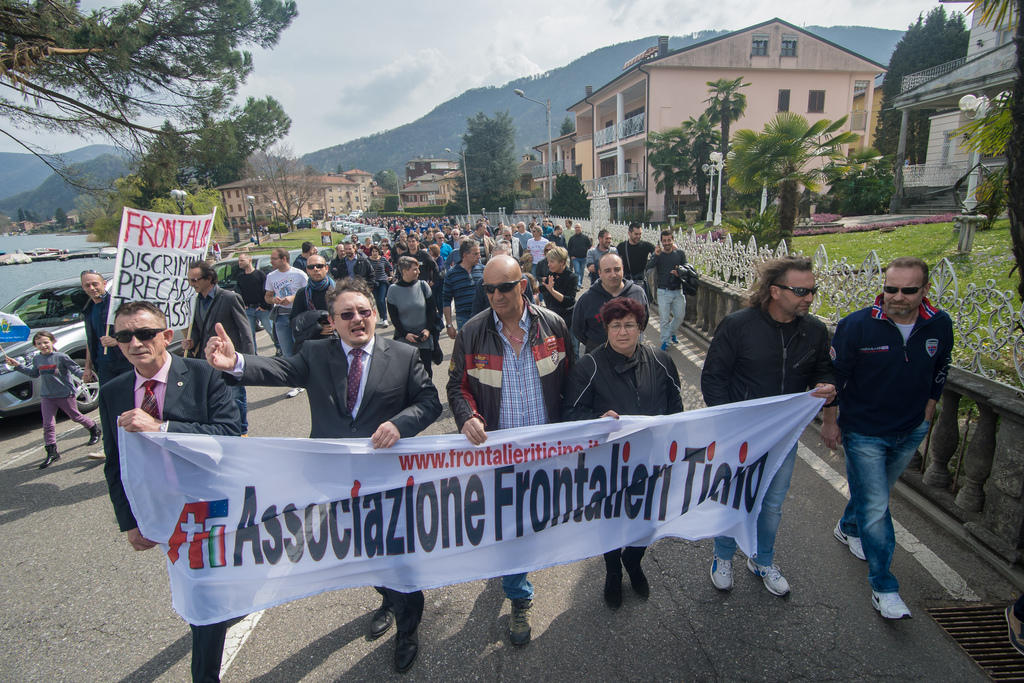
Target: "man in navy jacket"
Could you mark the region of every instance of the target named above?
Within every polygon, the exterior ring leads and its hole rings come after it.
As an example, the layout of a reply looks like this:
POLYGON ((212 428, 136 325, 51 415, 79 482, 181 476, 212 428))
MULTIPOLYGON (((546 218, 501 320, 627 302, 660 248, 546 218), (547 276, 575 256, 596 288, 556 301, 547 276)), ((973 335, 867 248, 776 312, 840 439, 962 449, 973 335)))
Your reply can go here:
POLYGON ((868 562, 873 606, 887 619, 910 617, 910 611, 899 596, 897 580, 890 571, 896 540, 888 504, 892 488, 927 433, 944 386, 953 343, 952 321, 946 313, 935 308, 926 297, 929 288, 928 265, 918 258, 904 257, 893 260, 886 269, 883 291, 873 305, 850 314, 839 322, 831 347, 838 391, 838 421, 835 407, 824 409, 822 434, 827 446, 834 448, 843 441, 851 500, 833 533, 855 556, 868 562))

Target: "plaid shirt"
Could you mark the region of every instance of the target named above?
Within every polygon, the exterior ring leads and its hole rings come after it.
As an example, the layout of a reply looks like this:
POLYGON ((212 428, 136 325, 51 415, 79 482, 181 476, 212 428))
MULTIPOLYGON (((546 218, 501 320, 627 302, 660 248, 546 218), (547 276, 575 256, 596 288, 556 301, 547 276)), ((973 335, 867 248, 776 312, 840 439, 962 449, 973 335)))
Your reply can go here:
POLYGON ((539 373, 531 348, 527 342, 530 326, 529 312, 525 308, 519 324, 524 339, 518 357, 509 341, 502 333, 503 325, 497 315, 492 313, 503 347, 502 379, 499 428, 505 429, 547 424, 548 421, 539 373))

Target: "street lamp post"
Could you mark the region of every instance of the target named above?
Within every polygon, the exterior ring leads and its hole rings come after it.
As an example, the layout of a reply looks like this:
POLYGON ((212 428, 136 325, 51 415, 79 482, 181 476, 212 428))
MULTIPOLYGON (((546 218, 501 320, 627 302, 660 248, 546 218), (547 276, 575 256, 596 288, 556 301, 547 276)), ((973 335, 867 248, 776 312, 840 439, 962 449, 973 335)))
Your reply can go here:
POLYGON ((170 194, 171 198, 175 201, 179 208, 179 212, 184 215, 185 213, 185 203, 188 192, 178 189, 171 189, 170 194))
POLYGON ((706 215, 706 223, 711 223, 713 220, 713 201, 715 190, 715 175, 717 172, 717 166, 712 163, 704 163, 701 168, 703 172, 709 176, 708 189, 708 205, 706 215))
MULTIPOLYGON (((978 203, 977 198, 977 187, 980 181, 981 169, 978 165, 978 152, 972 148, 969 154, 968 165, 970 169, 967 194, 964 201, 964 213, 971 214, 975 212, 978 203)), ((971 120, 978 118, 984 118, 987 114, 990 107, 989 99, 984 96, 978 97, 968 93, 959 100, 958 106, 966 119, 971 120)))
POLYGON ((252 195, 248 195, 246 199, 249 205, 250 211, 250 218, 252 227, 256 240, 256 245, 260 247, 260 239, 258 226, 256 224, 254 208, 255 197, 252 195))
POLYGON ((552 159, 551 111, 550 98, 543 102, 529 97, 520 89, 514 89, 514 93, 520 97, 545 107, 548 137, 547 146, 547 181, 548 199, 550 203, 553 194, 552 159))
MULTIPOLYGON (((464 147, 460 151, 463 163, 463 169, 464 185, 466 197, 466 205, 467 217, 472 216, 471 212, 469 195, 468 184, 468 169, 464 147)), ((445 152, 451 154, 455 153, 449 148, 445 148, 445 152)))
POLYGON ((716 171, 718 176, 717 181, 717 190, 715 210, 713 226, 721 226, 722 179, 724 164, 724 159, 721 152, 712 152, 709 156, 710 161, 715 165, 716 171))

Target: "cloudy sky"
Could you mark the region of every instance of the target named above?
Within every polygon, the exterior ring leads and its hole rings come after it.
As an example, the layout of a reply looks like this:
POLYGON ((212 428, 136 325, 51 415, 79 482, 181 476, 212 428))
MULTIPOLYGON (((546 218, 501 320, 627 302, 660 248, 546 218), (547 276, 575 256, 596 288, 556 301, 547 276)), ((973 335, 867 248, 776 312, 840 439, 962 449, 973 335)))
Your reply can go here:
MULTIPOLYGON (((299 155, 415 120, 440 103, 472 87, 494 85, 561 66, 586 53, 606 45, 657 34, 684 35, 703 29, 736 30, 776 16, 798 25, 855 25, 904 30, 910 22, 939 4, 933 0, 867 0, 827 3, 816 0, 742 0, 709 4, 704 0, 595 0, 585 3, 550 0, 520 0, 500 3, 463 0, 351 2, 332 0, 298 0, 299 15, 273 51, 256 51, 254 71, 239 96, 273 96, 281 102, 294 123, 287 141, 299 155)), ((27 135, 26 139, 55 153, 88 144, 88 140, 27 135)), ((82 0, 83 8, 114 4, 109 0, 82 0)), ((0 140, 0 151, 24 151, 8 140, 0 140)), ((967 7, 964 2, 948 9, 967 7)))

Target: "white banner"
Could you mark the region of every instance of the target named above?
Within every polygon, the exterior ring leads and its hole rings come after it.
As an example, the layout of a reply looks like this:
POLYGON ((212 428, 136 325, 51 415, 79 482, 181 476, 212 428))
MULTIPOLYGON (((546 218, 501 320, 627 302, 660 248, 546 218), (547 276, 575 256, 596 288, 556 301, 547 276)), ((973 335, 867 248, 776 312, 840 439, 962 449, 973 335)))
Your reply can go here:
POLYGON ((756 549, 756 519, 767 484, 823 401, 806 394, 793 394, 667 416, 594 420, 492 432, 486 444, 474 448, 461 434, 401 439, 392 450, 373 451, 368 439, 348 440, 216 437, 175 433, 119 433, 123 482, 143 536, 160 543, 167 554, 174 608, 191 624, 214 623, 324 591, 366 585, 381 585, 408 591, 534 570, 587 558, 618 547, 647 544, 666 536, 694 539, 730 534, 748 555, 756 549))
POLYGON ((209 247, 216 209, 213 213, 202 215, 161 214, 127 207, 123 210, 107 325, 112 325, 117 307, 124 301, 149 301, 165 311, 169 329, 184 329, 192 323, 196 293, 187 280, 189 262, 205 258, 209 247))

